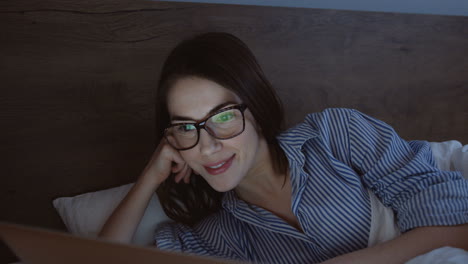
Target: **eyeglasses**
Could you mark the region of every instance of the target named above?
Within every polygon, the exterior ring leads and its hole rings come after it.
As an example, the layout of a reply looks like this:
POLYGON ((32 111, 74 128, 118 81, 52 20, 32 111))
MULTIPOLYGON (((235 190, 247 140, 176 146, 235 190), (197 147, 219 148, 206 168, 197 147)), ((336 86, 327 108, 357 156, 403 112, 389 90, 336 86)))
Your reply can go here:
POLYGON ((221 109, 200 122, 193 123, 180 123, 172 124, 165 129, 164 135, 169 144, 177 150, 187 150, 192 148, 197 145, 200 137, 200 130, 205 129, 209 135, 217 139, 226 140, 238 136, 244 131, 245 125, 244 112, 247 106, 243 104, 240 104, 221 109))

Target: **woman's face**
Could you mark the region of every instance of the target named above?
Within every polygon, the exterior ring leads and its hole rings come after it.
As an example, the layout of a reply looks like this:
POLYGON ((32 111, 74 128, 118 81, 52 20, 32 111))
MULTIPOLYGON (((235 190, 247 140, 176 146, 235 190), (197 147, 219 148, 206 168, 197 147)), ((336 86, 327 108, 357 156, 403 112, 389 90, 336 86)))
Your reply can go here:
MULTIPOLYGON (((245 121, 245 129, 241 134, 233 138, 222 140, 214 138, 203 129, 200 130, 200 136, 198 144, 193 148, 179 152, 183 158, 194 172, 200 175, 217 191, 224 192, 235 188, 244 178, 258 167, 266 154, 266 142, 256 129, 256 123, 248 108, 244 111, 245 121)), ((186 77, 178 80, 170 89, 168 96, 168 109, 172 123, 192 122, 202 120, 208 117, 213 110, 243 103, 236 94, 212 81, 196 77, 186 77), (183 120, 179 119, 184 116, 183 120)))

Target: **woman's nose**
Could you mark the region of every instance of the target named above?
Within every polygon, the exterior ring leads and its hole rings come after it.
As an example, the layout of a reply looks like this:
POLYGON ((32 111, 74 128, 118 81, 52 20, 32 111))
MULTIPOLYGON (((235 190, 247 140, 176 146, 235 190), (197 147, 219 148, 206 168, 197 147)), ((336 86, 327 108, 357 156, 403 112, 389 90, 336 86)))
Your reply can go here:
POLYGON ((221 142, 217 139, 211 136, 206 130, 202 129, 200 131, 199 145, 201 154, 205 156, 208 156, 213 154, 220 150, 222 146, 221 142))

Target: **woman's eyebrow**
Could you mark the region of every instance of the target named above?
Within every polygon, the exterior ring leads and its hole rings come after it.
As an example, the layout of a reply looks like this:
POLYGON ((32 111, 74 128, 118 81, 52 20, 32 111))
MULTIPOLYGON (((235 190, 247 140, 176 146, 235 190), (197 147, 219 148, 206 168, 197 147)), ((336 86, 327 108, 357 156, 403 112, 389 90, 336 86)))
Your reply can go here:
POLYGON ((234 104, 238 104, 238 103, 233 101, 229 101, 220 104, 211 109, 207 115, 203 118, 199 120, 195 120, 190 117, 180 116, 176 115, 172 117, 171 116, 171 121, 187 121, 189 120, 194 121, 198 121, 202 120, 207 117, 211 115, 217 111, 229 105, 234 104))

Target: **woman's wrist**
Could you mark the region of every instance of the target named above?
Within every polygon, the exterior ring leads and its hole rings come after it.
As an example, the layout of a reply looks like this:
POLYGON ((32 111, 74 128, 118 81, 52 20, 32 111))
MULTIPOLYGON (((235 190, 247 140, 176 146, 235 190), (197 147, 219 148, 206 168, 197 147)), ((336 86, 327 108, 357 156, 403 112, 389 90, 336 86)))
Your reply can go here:
POLYGON ((152 175, 148 173, 143 172, 137 180, 135 184, 135 185, 142 186, 139 188, 141 188, 150 189, 148 190, 154 193, 161 183, 157 178, 152 175))

